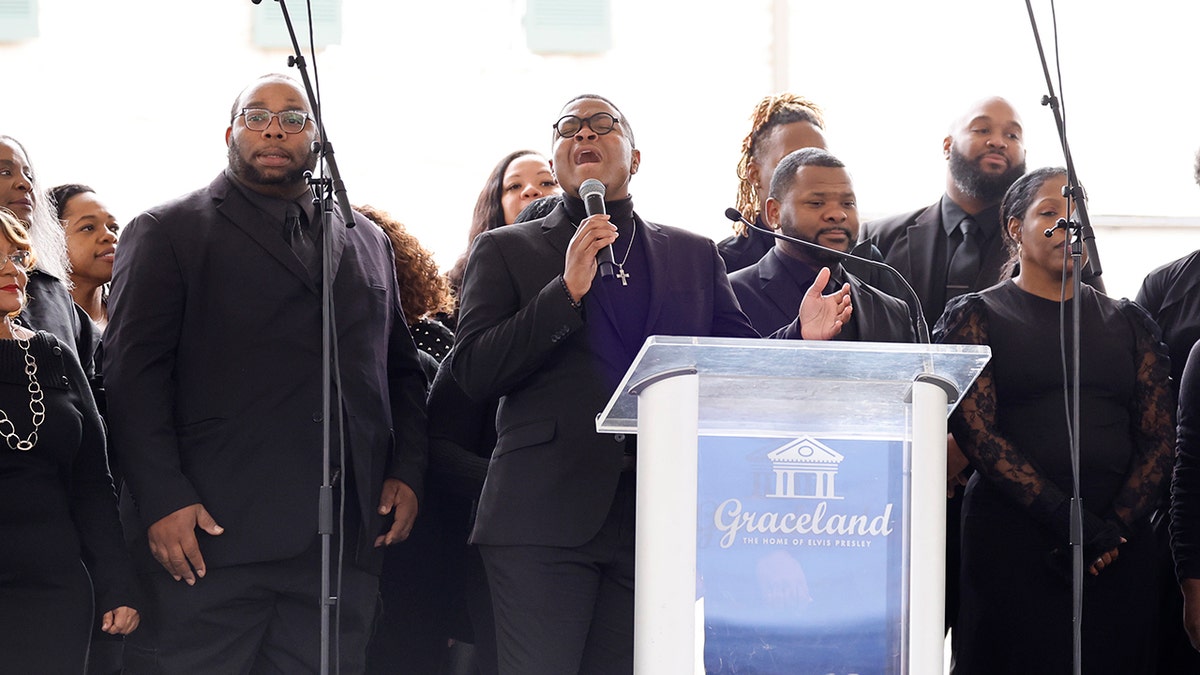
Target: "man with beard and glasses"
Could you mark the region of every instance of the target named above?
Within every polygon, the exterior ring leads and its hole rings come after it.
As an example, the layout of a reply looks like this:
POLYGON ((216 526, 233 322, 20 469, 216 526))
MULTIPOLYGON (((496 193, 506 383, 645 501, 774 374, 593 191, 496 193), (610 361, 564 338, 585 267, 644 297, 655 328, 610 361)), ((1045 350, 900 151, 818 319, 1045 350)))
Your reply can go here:
MULTIPOLYGON (((822 267, 829 267, 831 274, 828 286, 812 292, 831 292, 849 283, 853 314, 834 339, 891 342, 911 342, 915 338, 906 303, 874 288, 843 268, 838 256, 780 239, 756 263, 730 275, 730 282, 743 310, 759 334, 768 335, 794 321, 803 298, 813 285, 822 267)), ((786 156, 778 163, 771 179, 763 215, 768 227, 784 235, 843 252, 851 251, 857 239, 859 228, 856 199, 850 175, 841 161, 827 151, 817 148, 802 148, 786 156)))
POLYGON ((426 460, 424 376, 402 311, 389 239, 362 216, 349 229, 335 208, 328 233, 322 234, 304 173, 317 165, 312 145, 318 134, 303 89, 284 75, 269 75, 252 82, 235 100, 226 134, 229 166, 208 186, 141 214, 124 231, 114 270, 105 360, 112 448, 123 467, 129 493, 121 512, 148 600, 139 637, 126 643, 125 673, 316 672, 320 666, 321 546, 318 523, 323 447, 322 321, 320 241, 329 236, 339 387, 333 398, 332 434, 334 522, 333 553, 338 571, 334 653, 342 673, 361 673, 376 604, 383 545, 406 539, 416 515, 426 460))
POLYGON ((937 203, 921 209, 864 223, 860 234, 861 240, 872 242, 913 287, 921 301, 925 317, 930 327, 936 323, 949 299, 960 294, 984 289, 1000 281, 1001 269, 1008 257, 1000 235, 999 204, 1008 187, 1025 172, 1025 151, 1021 118, 1004 98, 994 97, 976 103, 954 123, 943 141, 943 151, 948 163, 945 193, 937 203))

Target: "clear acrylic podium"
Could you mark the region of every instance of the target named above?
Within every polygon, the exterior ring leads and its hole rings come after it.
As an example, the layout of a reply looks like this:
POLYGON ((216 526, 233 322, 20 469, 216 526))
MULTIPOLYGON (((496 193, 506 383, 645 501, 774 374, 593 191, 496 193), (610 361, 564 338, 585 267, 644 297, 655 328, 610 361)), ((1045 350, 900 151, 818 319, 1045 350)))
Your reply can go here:
POLYGON ((635 673, 702 673, 706 663, 721 673, 908 673, 919 675, 943 672, 946 419, 991 356, 986 346, 821 342, 651 336, 596 423, 600 432, 638 434, 638 495, 635 604, 635 673))

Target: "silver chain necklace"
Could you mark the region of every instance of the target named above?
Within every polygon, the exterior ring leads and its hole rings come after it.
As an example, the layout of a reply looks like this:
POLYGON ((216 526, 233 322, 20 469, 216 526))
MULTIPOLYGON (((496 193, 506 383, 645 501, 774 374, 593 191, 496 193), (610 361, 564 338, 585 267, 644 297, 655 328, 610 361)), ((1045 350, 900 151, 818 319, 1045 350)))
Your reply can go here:
POLYGON ((32 415, 33 425, 33 431, 23 440, 16 432, 15 427, 5 411, 0 408, 0 433, 4 438, 10 448, 19 451, 29 451, 36 445, 38 438, 38 430, 45 418, 45 407, 43 401, 43 392, 36 377, 37 365, 29 350, 29 340, 16 337, 14 332, 14 337, 24 353, 25 373, 29 379, 28 391, 30 395, 29 409, 32 415))
POLYGON ((618 274, 614 275, 621 280, 622 286, 628 286, 627 280, 631 277, 625 271, 623 266, 628 259, 634 242, 636 238, 637 228, 636 223, 634 223, 629 245, 622 260, 616 263, 618 270, 618 274))

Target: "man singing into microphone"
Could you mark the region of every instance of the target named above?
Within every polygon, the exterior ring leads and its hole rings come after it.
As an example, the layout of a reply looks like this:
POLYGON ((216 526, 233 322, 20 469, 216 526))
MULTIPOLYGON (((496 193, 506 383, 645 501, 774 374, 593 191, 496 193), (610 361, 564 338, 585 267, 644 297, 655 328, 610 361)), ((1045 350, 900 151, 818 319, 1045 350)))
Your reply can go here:
MULTIPOLYGON (((632 673, 636 442, 632 437, 597 434, 594 421, 648 335, 758 337, 739 308, 713 242, 697 234, 645 221, 634 211, 628 185, 642 162, 629 121, 613 103, 601 96, 582 95, 566 103, 553 126, 552 166, 564 191, 564 201, 545 218, 494 230, 478 237, 465 274, 452 372, 463 389, 475 399, 502 397, 497 419, 498 439, 478 508, 472 541, 480 546, 493 596, 501 673, 527 675, 577 673, 632 673), (588 216, 579 188, 590 177, 604 185, 606 213, 588 216), (597 275, 597 253, 612 245, 614 276, 597 275)), ((829 337, 851 315, 847 291, 819 298, 819 319, 806 329, 805 337, 829 337)))
MULTIPOLYGON (((832 272, 829 288, 838 288, 849 283, 854 313, 835 339, 887 342, 913 342, 914 334, 906 303, 867 284, 841 267, 840 256, 780 238, 758 262, 730 275, 730 281, 739 302, 755 329, 766 336, 793 321, 803 298, 815 281, 822 266, 829 266, 832 272)), ((764 215, 769 227, 786 236, 842 252, 849 252, 856 243, 859 229, 856 199, 850 176, 842 162, 827 151, 817 148, 804 148, 792 152, 779 162, 772 176, 764 215)))

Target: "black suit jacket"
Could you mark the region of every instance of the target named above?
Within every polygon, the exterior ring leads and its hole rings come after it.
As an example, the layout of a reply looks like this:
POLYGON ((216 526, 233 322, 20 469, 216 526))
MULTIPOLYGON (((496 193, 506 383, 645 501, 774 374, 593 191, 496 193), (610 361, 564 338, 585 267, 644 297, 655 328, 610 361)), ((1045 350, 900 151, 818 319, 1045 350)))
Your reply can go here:
MULTIPOLYGON (((785 255, 775 247, 753 265, 730 275, 730 282, 740 305, 754 327, 761 334, 768 335, 796 320, 799 307, 807 288, 802 288, 788 272, 780 256, 785 255)), ((914 342, 914 334, 907 303, 878 290, 838 266, 834 266, 835 275, 850 284, 853 310, 851 320, 856 326, 859 340, 881 342, 914 342)))
MULTIPOLYGON (((940 245, 944 251, 946 235, 941 216, 941 200, 930 206, 910 212, 869 221, 860 227, 860 242, 870 242, 882 253, 886 262, 896 268, 908 281, 920 299, 927 324, 933 327, 945 308, 944 289, 946 270, 950 258, 946 256, 940 269, 935 269, 935 254, 940 245)), ((997 232, 985 243, 979 274, 969 290, 975 292, 988 288, 1003 280, 1002 272, 1010 256, 1005 246, 1003 233, 997 232)), ((1093 274, 1090 264, 1085 266, 1082 282, 1104 293, 1105 288, 1101 277, 1093 274)))
MULTIPOLYGON (((582 312, 573 308, 561 282, 567 247, 575 229, 561 205, 546 218, 486 232, 476 240, 466 271, 455 348, 451 355, 453 375, 468 395, 477 400, 502 397, 497 419, 498 438, 482 494, 473 535, 475 544, 577 546, 589 540, 598 532, 614 498, 626 445, 624 437, 596 433, 596 418, 636 354, 611 347, 619 344, 613 317, 592 291, 584 296, 582 312)), ((643 335, 758 337, 734 298, 713 241, 680 229, 639 221, 651 273, 648 283, 649 309, 643 335)))
MULTIPOLYGON (((199 534, 201 550, 209 567, 290 558, 310 547, 317 532, 318 490, 321 483, 321 289, 281 236, 281 225, 270 221, 222 173, 209 186, 137 216, 123 232, 110 301, 111 318, 104 338, 111 437, 140 515, 140 523, 126 519, 126 531, 138 532, 184 506, 200 501, 226 531, 218 537, 199 534)), ((349 230, 336 215, 331 230, 333 284, 349 471, 356 494, 360 563, 371 570, 380 563, 371 541, 384 525, 376 510, 384 476, 398 477, 420 494, 426 458, 424 379, 401 309, 390 246, 381 230, 363 217, 349 230)))
MULTIPOLYGON (((717 243, 717 249, 724 262, 727 272, 731 274, 754 264, 768 251, 774 247, 776 241, 767 234, 751 229, 746 237, 736 233, 724 239, 717 243)), ((762 224, 761 219, 757 223, 762 224)))
POLYGON ((1173 388, 1178 393, 1183 372, 1193 345, 1200 339, 1200 251, 1195 251, 1183 257, 1155 269, 1146 276, 1135 300, 1146 310, 1162 329, 1162 338, 1170 353, 1173 388))
MULTIPOLYGON (((940 269, 934 269, 936 251, 939 245, 945 250, 945 243, 938 240, 948 238, 943 226, 940 200, 932 205, 915 211, 874 220, 863 224, 860 230, 860 240, 872 242, 882 253, 886 262, 896 268, 909 282, 920 299, 927 324, 932 327, 944 311, 945 261, 940 269), (943 298, 941 302, 935 302, 934 298, 943 298)), ((1001 271, 1008 258, 1001 233, 997 232, 986 242, 982 255, 980 272, 970 290, 978 291, 989 287, 1001 281, 1001 271)))

